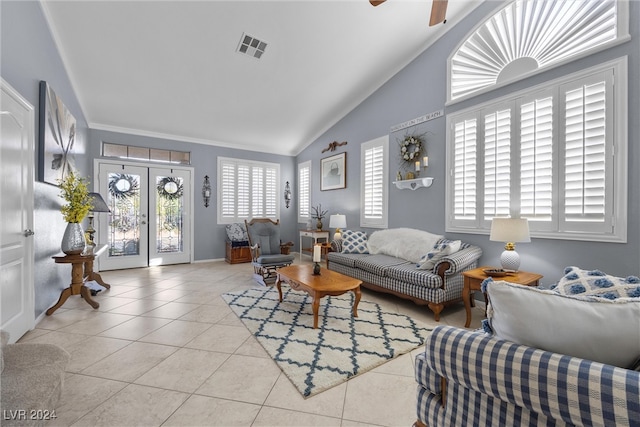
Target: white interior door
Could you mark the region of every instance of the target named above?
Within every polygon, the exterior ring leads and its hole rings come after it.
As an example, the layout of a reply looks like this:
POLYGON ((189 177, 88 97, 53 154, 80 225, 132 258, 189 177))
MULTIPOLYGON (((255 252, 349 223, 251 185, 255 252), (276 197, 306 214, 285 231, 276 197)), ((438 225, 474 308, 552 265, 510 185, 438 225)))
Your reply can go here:
POLYGON ((95 240, 97 245, 108 244, 108 252, 99 258, 100 269, 108 270, 143 267, 148 266, 148 168, 139 166, 100 162, 97 183, 98 192, 102 195, 110 209, 111 213, 96 214, 99 230, 95 240))
POLYGON ((34 136, 34 108, 3 80, 0 80, 1 91, 0 98, 0 161, 1 165, 0 178, 0 193, 2 197, 0 205, 0 306, 1 328, 11 333, 10 342, 14 342, 35 326, 34 289, 33 272, 34 268, 33 229, 34 136))
POLYGON ((192 204, 191 195, 191 171, 183 169, 161 168, 149 168, 149 181, 150 185, 149 194, 150 217, 149 226, 149 265, 161 265, 191 262, 191 208, 192 204))

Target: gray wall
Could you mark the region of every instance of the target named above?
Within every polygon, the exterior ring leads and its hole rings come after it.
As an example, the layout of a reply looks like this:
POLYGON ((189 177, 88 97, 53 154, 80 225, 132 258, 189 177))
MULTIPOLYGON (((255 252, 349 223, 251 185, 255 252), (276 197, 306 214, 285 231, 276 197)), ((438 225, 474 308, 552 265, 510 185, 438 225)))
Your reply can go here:
MULTIPOLYGON (((639 273, 640 249, 640 229, 638 218, 640 199, 637 184, 640 180, 640 170, 634 166, 640 162, 640 124, 637 119, 640 115, 640 27, 636 24, 640 19, 640 2, 630 2, 630 22, 632 41, 467 101, 445 108, 447 59, 450 54, 474 27, 492 13, 502 2, 489 1, 481 5, 437 42, 385 84, 364 102, 299 154, 297 161, 313 160, 312 204, 321 203, 333 213, 339 212, 347 214, 348 228, 359 229, 360 161, 360 143, 387 134, 392 126, 443 108, 448 113, 571 73, 625 55, 629 57, 629 178, 628 244, 582 242, 550 239, 533 239, 531 243, 518 245, 523 270, 534 271, 544 275, 543 284, 549 284, 558 280, 566 266, 575 265, 585 268, 597 268, 610 273, 623 276, 639 273), (320 159, 327 156, 320 151, 334 140, 349 142, 345 149, 348 161, 346 189, 321 192, 319 188, 319 169, 320 159)), ((445 154, 446 126, 444 117, 421 124, 409 131, 426 134, 426 151, 429 157, 428 175, 436 179, 430 188, 413 191, 398 190, 390 183, 389 212, 389 227, 412 227, 445 235, 445 154)), ((487 235, 451 234, 447 236, 479 245, 484 250, 481 265, 499 265, 499 256, 503 249, 499 242, 490 242, 487 235)), ((397 139, 401 139, 406 131, 399 131, 390 135, 390 182, 395 180, 395 175, 400 164, 397 139)))

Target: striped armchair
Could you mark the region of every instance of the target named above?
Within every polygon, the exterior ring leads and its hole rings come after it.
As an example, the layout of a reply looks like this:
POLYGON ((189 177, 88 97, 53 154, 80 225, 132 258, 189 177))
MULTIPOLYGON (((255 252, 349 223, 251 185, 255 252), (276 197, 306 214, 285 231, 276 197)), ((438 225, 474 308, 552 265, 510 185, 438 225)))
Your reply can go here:
POLYGON ((516 344, 491 337, 483 333, 447 326, 437 326, 425 343, 425 351, 416 357, 415 372, 418 388, 416 426, 640 426, 640 372, 625 369, 516 344))

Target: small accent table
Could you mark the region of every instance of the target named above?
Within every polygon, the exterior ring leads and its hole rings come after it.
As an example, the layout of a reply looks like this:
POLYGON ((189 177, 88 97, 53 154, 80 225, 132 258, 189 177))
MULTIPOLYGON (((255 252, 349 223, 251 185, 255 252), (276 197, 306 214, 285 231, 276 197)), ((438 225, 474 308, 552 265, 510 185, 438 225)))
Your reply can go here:
POLYGON ((110 285, 104 282, 100 274, 93 271, 93 267, 94 259, 102 254, 106 249, 108 245, 103 245, 94 250, 93 254, 65 255, 52 257, 56 263, 63 264, 72 264, 71 279, 71 284, 61 292, 58 302, 46 311, 46 315, 52 315, 58 308, 62 306, 71 295, 81 295, 87 303, 95 309, 99 308, 99 303, 93 300, 89 289, 84 284, 85 280, 93 280, 108 289, 110 285))
POLYGON ((304 249, 303 246, 303 238, 309 238, 313 239, 313 245, 318 244, 318 240, 321 239, 328 244, 329 240, 329 230, 300 230, 300 259, 302 259, 303 252, 309 252, 311 257, 313 254, 313 246, 309 249, 310 248, 304 249))
POLYGON ((320 275, 312 275, 313 267, 310 265, 292 265, 277 269, 277 275, 276 286, 279 293, 279 301, 282 302, 283 298, 281 287, 281 283, 286 282, 293 290, 301 290, 306 292, 313 297, 312 307, 314 323, 313 328, 317 330, 318 324, 319 301, 323 296, 334 296, 341 295, 349 291, 354 292, 355 298, 352 309, 353 317, 358 317, 357 312, 357 307, 361 298, 360 280, 345 276, 337 272, 326 269, 322 269, 320 275))
MULTIPOLYGON (((494 268, 486 266, 463 272, 464 284, 462 296, 466 312, 466 320, 465 327, 468 328, 471 322, 471 306, 473 295, 473 291, 480 291, 482 282, 489 277, 483 270, 494 268)), ((528 286, 539 286, 539 281, 543 276, 539 274, 522 271, 518 271, 520 272, 507 274, 506 276, 494 278, 494 280, 501 280, 528 286)), ((485 293, 485 304, 487 301, 487 297, 485 293)))

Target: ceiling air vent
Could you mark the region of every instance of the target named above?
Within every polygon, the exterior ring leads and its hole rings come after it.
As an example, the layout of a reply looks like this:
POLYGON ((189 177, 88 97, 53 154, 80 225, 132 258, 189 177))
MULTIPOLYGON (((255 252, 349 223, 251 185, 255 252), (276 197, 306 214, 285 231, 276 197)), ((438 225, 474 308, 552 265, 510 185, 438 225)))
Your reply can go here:
POLYGON ((237 51, 255 58, 260 59, 267 47, 267 43, 263 41, 257 39, 245 33, 243 33, 239 46, 237 51))

